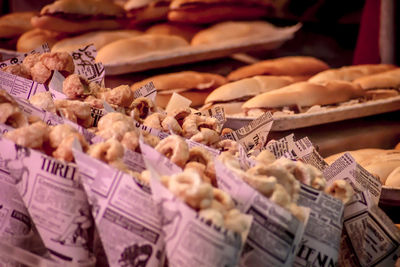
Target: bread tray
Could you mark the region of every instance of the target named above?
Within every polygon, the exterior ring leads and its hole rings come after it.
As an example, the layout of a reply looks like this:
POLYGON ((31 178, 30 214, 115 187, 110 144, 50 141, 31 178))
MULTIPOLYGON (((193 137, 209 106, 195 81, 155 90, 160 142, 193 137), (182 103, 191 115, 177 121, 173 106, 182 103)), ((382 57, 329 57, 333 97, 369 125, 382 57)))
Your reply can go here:
MULTIPOLYGON (((272 131, 282 131, 295 129, 328 123, 350 119, 358 118, 378 114, 399 110, 400 110, 400 96, 378 100, 372 100, 367 102, 344 106, 334 107, 323 110, 309 113, 279 116, 274 116, 274 122, 272 126, 272 131)), ((256 118, 250 117, 237 117, 227 116, 227 122, 224 126, 234 129, 240 128, 256 118)))
POLYGON ((224 57, 237 53, 263 49, 266 50, 276 49, 286 41, 293 38, 295 32, 296 32, 301 28, 301 24, 297 24, 293 26, 282 28, 276 31, 274 35, 263 38, 243 38, 228 42, 212 45, 192 46, 181 48, 171 51, 156 52, 138 57, 128 62, 115 63, 111 64, 105 64, 106 75, 115 75, 141 71, 145 70, 189 63, 224 57))

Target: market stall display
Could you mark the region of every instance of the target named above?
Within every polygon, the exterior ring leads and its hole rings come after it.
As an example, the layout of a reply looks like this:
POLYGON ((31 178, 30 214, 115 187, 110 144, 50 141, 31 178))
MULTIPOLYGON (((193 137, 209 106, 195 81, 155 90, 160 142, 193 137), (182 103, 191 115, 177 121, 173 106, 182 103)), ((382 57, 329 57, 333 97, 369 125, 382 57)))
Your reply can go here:
POLYGON ((57 266, 247 266, 394 266, 400 257, 400 234, 398 210, 400 203, 400 153, 398 149, 369 148, 349 152, 340 136, 349 133, 334 127, 342 122, 348 131, 351 120, 399 110, 399 68, 392 64, 372 64, 331 68, 328 62, 312 56, 292 55, 263 59, 245 55, 233 56, 243 61, 240 66, 226 68, 224 74, 217 71, 195 71, 183 65, 179 71, 153 69, 226 56, 260 48, 265 50, 277 48, 299 31, 302 25, 280 27, 262 20, 267 15, 278 14, 288 1, 180 0, 111 1, 107 0, 57 0, 32 17, 32 27, 11 31, 20 39, 14 48, 21 51, 4 50, 5 59, 0 64, 0 265, 57 266), (123 74, 128 75, 146 69, 142 79, 109 86, 104 82, 110 75, 123 74), (321 139, 313 139, 330 126, 332 151, 346 151, 326 158, 329 153, 321 139))

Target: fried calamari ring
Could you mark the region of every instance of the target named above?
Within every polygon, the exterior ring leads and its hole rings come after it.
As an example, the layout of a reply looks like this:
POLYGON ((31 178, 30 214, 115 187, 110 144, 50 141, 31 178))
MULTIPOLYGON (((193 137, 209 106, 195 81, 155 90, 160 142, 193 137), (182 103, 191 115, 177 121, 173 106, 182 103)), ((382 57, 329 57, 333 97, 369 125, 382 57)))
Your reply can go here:
POLYGON ((276 184, 273 192, 269 199, 277 204, 282 207, 286 209, 290 209, 290 206, 292 202, 292 198, 288 193, 286 189, 280 184, 276 184))
POLYGON ((274 162, 276 159, 274 155, 274 154, 267 150, 264 150, 260 152, 255 159, 257 163, 261 164, 268 165, 274 162))
POLYGON ((224 217, 224 222, 225 228, 226 228, 234 232, 241 234, 243 234, 249 231, 251 225, 249 220, 237 209, 232 209, 226 213, 224 217))
POLYGON ((150 146, 154 148, 160 143, 160 138, 151 134, 146 132, 142 132, 143 141, 150 146))
POLYGON ((273 192, 277 183, 277 179, 275 177, 271 176, 259 175, 254 175, 248 174, 242 178, 247 183, 253 188, 265 196, 269 198, 273 192))
POLYGON ((222 151, 226 151, 232 154, 233 155, 237 155, 235 154, 239 152, 239 146, 238 142, 235 141, 230 139, 222 139, 224 140, 220 140, 216 145, 216 148, 222 151))
POLYGON ((89 82, 83 77, 77 74, 70 74, 63 82, 63 87, 62 89, 64 94, 66 95, 68 99, 73 100, 79 99, 83 97, 88 94, 89 94, 89 82))
POLYGON ((50 146, 54 149, 58 147, 65 138, 69 135, 73 134, 78 133, 76 129, 71 126, 67 124, 59 124, 59 125, 48 127, 50 128, 49 135, 49 142, 50 146))
POLYGON ((73 143, 76 138, 80 144, 84 151, 88 149, 88 144, 84 137, 80 134, 80 133, 76 132, 70 134, 63 139, 52 154, 54 158, 55 158, 69 162, 71 162, 74 160, 74 156, 72 150, 73 143))
POLYGON ((123 107, 130 107, 134 98, 134 94, 128 85, 122 85, 117 87, 116 87, 109 91, 105 93, 104 94, 105 100, 110 104, 111 104, 123 107))
POLYGON ((235 205, 231 197, 225 192, 219 189, 215 188, 213 188, 213 199, 210 208, 215 209, 222 213, 224 215, 230 210, 234 208, 236 206, 235 205))
POLYGON ((275 165, 276 164, 287 170, 294 175, 297 180, 318 190, 324 190, 326 185, 326 181, 322 174, 322 172, 317 169, 313 166, 299 161, 293 161, 286 159, 282 158, 275 161, 275 165))
POLYGON ((80 125, 84 126, 85 127, 89 127, 93 124, 93 119, 91 115, 91 107, 87 103, 76 100, 69 100, 64 99, 60 100, 55 100, 54 102, 57 111, 62 111, 60 110, 66 109, 67 111, 64 110, 65 115, 66 119, 68 115, 72 120, 75 116, 76 118, 76 122, 80 125))
POLYGON ((49 144, 52 149, 56 149, 52 153, 53 157, 70 162, 73 161, 74 158, 72 150, 72 146, 74 139, 77 139, 81 145, 81 146, 85 152, 88 148, 88 144, 84 137, 74 128, 72 126, 65 124, 60 124, 50 128, 49 135, 49 144))
POLYGON ((139 137, 136 131, 130 131, 125 133, 121 141, 121 144, 125 146, 126 148, 131 150, 134 151, 139 147, 139 137))
POLYGON ((184 119, 191 114, 191 109, 187 107, 188 108, 182 108, 176 109, 172 111, 171 111, 166 115, 174 117, 178 122, 181 127, 182 127, 184 119))
POLYGON ((2 123, 13 127, 14 128, 18 128, 23 127, 28 125, 28 120, 26 116, 21 109, 17 106, 10 103, 1 103, 0 106, 0 123, 2 123))
POLYGON ((163 130, 167 132, 171 132, 174 134, 181 135, 183 130, 182 129, 178 122, 174 117, 170 116, 167 116, 162 120, 161 125, 163 130))
POLYGON ((101 109, 104 107, 103 104, 103 100, 101 99, 99 99, 91 95, 87 96, 84 100, 84 102, 89 104, 90 106, 94 108, 101 109))
POLYGON ((197 162, 187 162, 185 165, 184 170, 186 170, 190 169, 193 171, 197 172, 200 176, 204 182, 209 183, 211 184, 211 180, 206 176, 205 175, 205 171, 206 167, 204 164, 197 162))
POLYGON ((187 203, 191 207, 196 210, 204 209, 210 207, 213 197, 213 189, 211 185, 206 183, 203 183, 198 173, 188 170, 184 171, 184 172, 170 176, 168 183, 168 187, 171 192, 176 196, 180 198, 187 203))
POLYGON ((34 106, 53 113, 56 113, 56 107, 54 101, 50 92, 46 91, 47 92, 41 92, 37 93, 30 98, 29 101, 34 106))
POLYGON ((120 142, 114 139, 109 139, 107 141, 91 145, 88 150, 87 154, 104 162, 108 163, 113 162, 118 160, 122 160, 122 159, 124 155, 124 148, 120 142))
POLYGON ((126 133, 132 131, 136 129, 131 118, 121 113, 116 112, 112 112, 107 114, 100 119, 98 123, 98 130, 97 134, 103 138, 107 140, 107 139, 114 138, 121 141, 126 133))
POLYGON ((30 69, 31 77, 32 75, 32 80, 36 81, 36 82, 44 84, 45 82, 49 80, 52 75, 52 71, 47 68, 41 61, 39 61, 30 69))
POLYGON ((166 115, 161 113, 154 113, 150 115, 143 120, 143 125, 147 126, 148 127, 162 131, 163 129, 162 124, 161 126, 162 121, 166 118, 166 115))
POLYGON ((188 163, 193 162, 197 162, 203 164, 205 167, 204 174, 209 181, 214 185, 216 185, 216 175, 215 171, 214 160, 211 154, 205 149, 201 147, 192 147, 189 151, 189 157, 187 161, 188 163))
POLYGON ((15 143, 22 146, 31 148, 36 149, 42 149, 43 144, 48 141, 49 131, 48 126, 43 121, 39 121, 39 122, 10 131, 4 134, 4 138, 5 137, 11 140, 15 143))
POLYGON ((207 128, 201 128, 199 132, 191 137, 190 140, 203 144, 207 145, 211 145, 217 143, 220 139, 220 137, 218 133, 214 130, 207 128))
POLYGON ((158 152, 164 155, 168 158, 175 164, 180 167, 183 168, 189 157, 189 149, 187 143, 180 137, 176 135, 172 135, 160 141, 156 147, 155 148, 158 152))
POLYGON ((354 190, 350 184, 347 181, 343 180, 335 180, 332 184, 328 186, 325 190, 326 193, 336 198, 341 200, 344 204, 346 204, 353 198, 354 194, 354 190))
POLYGON ((117 121, 112 124, 112 127, 102 130, 98 131, 97 134, 99 136, 106 140, 113 138, 119 141, 121 141, 126 133, 131 131, 135 129, 132 126, 128 124, 123 121, 117 121))
POLYGON ((115 112, 111 112, 109 113, 108 113, 101 118, 98 123, 98 129, 100 130, 104 130, 111 127, 116 122, 121 121, 129 125, 129 128, 132 128, 132 131, 135 127, 131 118, 121 113, 115 112))
POLYGON ((217 131, 218 127, 218 123, 217 119, 210 117, 203 116, 199 116, 194 114, 191 114, 185 118, 182 126, 183 132, 184 137, 189 138, 190 138, 200 132, 200 129, 205 128, 211 129, 212 130, 217 131))
POLYGON ((49 53, 45 53, 40 56, 40 61, 47 69, 52 70, 56 70, 62 72, 67 72, 65 73, 70 74, 74 73, 75 68, 73 60, 71 56, 66 52, 53 52, 49 53))
POLYGON ((144 121, 151 113, 155 112, 155 107, 153 102, 147 98, 144 97, 139 97, 132 101, 130 108, 132 109, 131 113, 131 117, 132 117, 137 121, 141 123, 144 123, 144 121))
MULTIPOLYGON (((286 191, 294 202, 296 202, 298 198, 300 189, 300 183, 290 171, 286 169, 282 168, 282 166, 275 161, 273 164, 265 165, 256 165, 255 167, 251 168, 247 171, 247 174, 254 175, 268 176, 272 176, 276 178, 277 184, 281 184, 286 191)), ((290 160, 282 158, 282 159, 290 161, 290 160)))
POLYGON ((32 53, 34 54, 29 54, 29 55, 25 57, 22 63, 22 67, 23 65, 30 73, 31 68, 38 62, 40 61, 41 54, 39 53, 32 53))

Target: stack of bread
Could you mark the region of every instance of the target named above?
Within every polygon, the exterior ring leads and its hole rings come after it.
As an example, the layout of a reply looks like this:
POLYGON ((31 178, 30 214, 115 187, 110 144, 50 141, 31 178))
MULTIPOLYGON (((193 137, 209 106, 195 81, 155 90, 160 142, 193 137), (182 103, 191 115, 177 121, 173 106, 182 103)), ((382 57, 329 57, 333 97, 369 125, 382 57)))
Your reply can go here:
MULTIPOLYGON (((253 20, 258 19, 270 13, 274 4, 268 0, 254 0, 245 2, 234 0, 193 1, 149 0, 112 1, 106 0, 90 0, 86 1, 72 0, 56 0, 54 3, 44 6, 38 15, 34 12, 14 13, 5 16, 0 19, 1 30, 0 37, 14 40, 6 48, 23 52, 29 52, 46 41, 52 48, 55 44, 55 51, 69 51, 75 47, 91 43, 95 44, 97 50, 110 43, 123 39, 129 39, 141 34, 150 35, 144 42, 150 46, 151 51, 159 48, 154 44, 168 43, 168 49, 179 48, 183 45, 173 40, 177 36, 185 40, 185 46, 196 46, 202 44, 209 44, 243 37, 272 35, 276 29, 273 25, 262 21, 223 22, 227 20, 253 20), (206 33, 202 32, 191 42, 192 38, 203 29, 207 29, 206 33), (204 23, 220 23, 212 27, 204 23), (157 38, 152 35, 163 35, 157 38), (136 31, 122 31, 127 29, 136 31)), ((120 46, 116 45, 108 50, 115 50, 114 55, 124 61, 132 55, 117 56, 121 53, 120 46)), ((129 41, 123 47, 141 44, 129 41)), ((109 63, 105 58, 101 57, 105 64, 109 63)), ((135 53, 143 54, 142 50, 135 53)))
POLYGON ((285 57, 274 59, 266 60, 234 70, 227 77, 231 82, 216 89, 206 98, 204 109, 213 106, 223 106, 229 115, 235 115, 255 117, 267 111, 271 111, 276 115, 288 115, 316 111, 327 108, 343 105, 349 105, 366 101, 398 96, 400 85, 400 69, 393 65, 385 64, 375 64, 351 66, 347 66, 337 69, 332 69, 325 63, 315 58, 309 57, 285 57))

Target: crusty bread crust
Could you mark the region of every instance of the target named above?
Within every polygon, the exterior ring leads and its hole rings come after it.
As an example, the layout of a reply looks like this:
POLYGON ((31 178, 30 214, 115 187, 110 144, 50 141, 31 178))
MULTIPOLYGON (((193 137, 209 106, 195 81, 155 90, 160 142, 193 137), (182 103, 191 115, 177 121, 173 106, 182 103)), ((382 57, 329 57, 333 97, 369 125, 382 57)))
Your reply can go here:
POLYGON ((341 81, 330 81, 324 84, 316 84, 308 82, 298 82, 285 87, 258 95, 247 101, 243 104, 242 108, 245 110, 256 108, 279 108, 287 106, 308 107, 315 105, 323 105, 334 104, 347 101, 354 98, 364 97, 365 91, 361 89, 358 85, 349 82, 341 81))
POLYGON ((289 57, 283 57, 274 59, 266 60, 247 66, 242 67, 232 72, 228 76, 228 78, 231 82, 237 80, 258 75, 279 75, 300 76, 313 75, 317 73, 325 70, 330 67, 324 62, 318 59, 313 57, 297 56, 291 56, 289 57))
POLYGON ((69 20, 63 19, 56 17, 44 15, 42 16, 32 18, 31 22, 34 27, 57 32, 74 33, 78 33, 90 31, 95 30, 111 30, 118 29, 123 27, 123 23, 117 20, 113 19, 92 19, 76 21, 69 20))
POLYGON ((359 78, 353 81, 353 83, 360 85, 364 90, 377 89, 400 89, 400 68, 397 68, 392 70, 379 73, 359 78))
POLYGON ((243 114, 242 110, 241 108, 244 102, 239 101, 237 102, 229 102, 223 103, 205 104, 205 105, 203 109, 213 108, 216 107, 220 107, 224 108, 224 112, 226 116, 227 115, 231 116, 239 114, 243 114))
POLYGON ((18 52, 28 52, 33 50, 37 48, 43 44, 46 43, 48 44, 50 48, 64 36, 59 33, 36 28, 36 29, 31 30, 21 35, 17 42, 17 43, 16 47, 18 52))
POLYGON ((156 24, 146 30, 146 33, 151 34, 173 35, 176 35, 181 37, 190 42, 195 34, 201 30, 203 28, 196 26, 192 25, 188 25, 177 23, 173 23, 169 22, 169 23, 156 24))
POLYGON ((120 63, 127 62, 139 57, 150 55, 161 52, 166 51, 171 51, 185 47, 189 46, 188 42, 184 39, 180 37, 176 36, 159 35, 155 35, 145 34, 147 35, 138 36, 130 38, 119 40, 111 43, 105 46, 99 50, 96 59, 98 62, 102 62, 104 64, 115 64, 120 63))
POLYGON ((136 90, 142 86, 152 81, 156 87, 157 91, 161 91, 174 90, 185 91, 194 89, 199 90, 205 90, 214 89, 226 83, 227 82, 226 78, 222 76, 217 74, 196 72, 192 71, 184 71, 175 73, 165 74, 154 76, 133 84, 131 87, 132 90, 136 90))
POLYGON ((139 24, 166 20, 169 9, 169 1, 165 0, 161 0, 143 1, 141 2, 136 0, 132 0, 127 2, 124 7, 127 12, 128 17, 130 21, 130 25, 133 26, 139 24))
POLYGON ((222 22, 214 25, 197 33, 193 38, 191 42, 191 46, 204 45, 212 45, 217 43, 233 41, 242 38, 268 37, 274 34, 276 30, 275 26, 267 22, 263 21, 229 21, 225 22, 222 22))
MULTIPOLYGON (((202 5, 206 4, 210 5, 211 4, 243 4, 244 0, 173 0, 171 3, 170 8, 173 9, 178 9, 188 5, 195 5, 202 4, 202 5)), ((249 5, 257 5, 270 6, 272 1, 268 0, 246 0, 246 4, 249 5)))
POLYGON ((288 76, 254 76, 256 77, 248 78, 226 84, 221 86, 213 91, 206 99, 205 103, 219 102, 226 101, 235 101, 235 100, 247 97, 251 97, 286 86, 294 82, 294 79, 288 76))
POLYGON ((365 76, 383 72, 396 68, 394 65, 386 64, 367 64, 363 65, 347 66, 336 69, 331 69, 323 71, 315 75, 309 79, 310 82, 314 82, 319 83, 324 82, 330 80, 337 80, 352 81, 358 78, 365 76))
POLYGON ((119 30, 115 31, 98 31, 86 33, 76 36, 68 38, 63 39, 54 44, 52 48, 52 52, 68 52, 76 50, 90 44, 94 44, 95 48, 98 50, 104 46, 114 41, 132 37, 137 36, 142 34, 142 32, 134 30, 119 30))
POLYGON ((50 14, 60 12, 72 14, 78 14, 99 15, 122 16, 124 13, 124 9, 112 1, 104 0, 83 0, 85 1, 79 0, 58 0, 50 4, 43 7, 40 13, 42 15, 46 14, 50 14))
POLYGON ((0 38, 9 38, 16 37, 32 29, 33 27, 30 21, 32 17, 36 15, 36 12, 14 12, 16 13, 11 13, 0 17, 0 38))
POLYGON ((175 22, 198 24, 213 23, 221 21, 232 20, 241 20, 258 19, 266 16, 271 13, 271 9, 266 7, 260 6, 253 6, 234 4, 225 4, 227 5, 219 4, 208 5, 182 7, 182 8, 175 10, 170 10, 168 14, 168 20, 175 22))
POLYGON ((386 186, 388 186, 400 188, 400 166, 396 168, 387 176, 385 183, 386 186))

